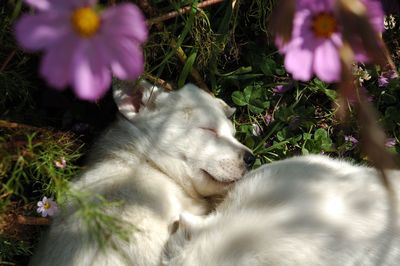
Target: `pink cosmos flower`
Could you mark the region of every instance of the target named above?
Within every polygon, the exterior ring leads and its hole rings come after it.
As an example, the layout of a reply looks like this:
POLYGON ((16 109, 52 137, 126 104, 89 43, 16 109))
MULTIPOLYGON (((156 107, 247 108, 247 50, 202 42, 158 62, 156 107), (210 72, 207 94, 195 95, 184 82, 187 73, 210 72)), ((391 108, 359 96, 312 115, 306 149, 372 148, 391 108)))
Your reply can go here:
POLYGON ((62 89, 69 85, 73 87, 77 96, 82 99, 95 100, 104 95, 111 83, 111 72, 120 79, 135 79, 144 71, 144 61, 141 46, 147 39, 148 32, 144 16, 139 8, 129 2, 108 8, 100 13, 95 8, 96 0, 24 0, 27 4, 35 8, 37 12, 32 15, 24 15, 17 23, 15 29, 16 37, 22 48, 31 51, 44 51, 44 56, 41 63, 40 72, 50 85, 58 89, 62 89))
POLYGON ((38 208, 37 209, 37 213, 39 213, 43 216, 41 217, 52 216, 58 211, 58 206, 56 202, 51 198, 47 198, 45 195, 42 200, 37 203, 38 208))
MULTIPOLYGON (((295 79, 306 81, 310 80, 314 74, 322 80, 326 82, 336 82, 340 80, 341 67, 339 55, 339 49, 342 45, 342 39, 340 31, 341 26, 339 21, 334 12, 334 4, 335 0, 322 0, 318 1, 312 0, 297 0, 297 5, 293 25, 292 39, 284 45, 279 35, 276 41, 281 53, 285 54, 285 67, 288 72, 292 74, 295 79)), ((383 32, 383 13, 378 0, 362 0, 367 7, 370 20, 376 31, 383 32)), ((362 47, 355 39, 352 47, 355 53, 356 60, 362 62, 368 60, 360 47, 362 47)))

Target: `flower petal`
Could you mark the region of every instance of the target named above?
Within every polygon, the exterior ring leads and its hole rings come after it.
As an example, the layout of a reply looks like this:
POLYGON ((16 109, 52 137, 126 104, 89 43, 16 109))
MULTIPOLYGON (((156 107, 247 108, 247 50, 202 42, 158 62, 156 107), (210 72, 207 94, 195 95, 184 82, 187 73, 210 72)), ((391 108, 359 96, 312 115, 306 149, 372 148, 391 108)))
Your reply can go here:
POLYGON ((340 80, 341 68, 339 53, 337 47, 330 41, 325 41, 320 44, 315 50, 314 63, 314 70, 317 76, 322 80, 326 82, 335 82, 340 80))
POLYGON ((311 50, 307 49, 296 48, 292 48, 287 51, 285 58, 284 64, 287 71, 292 74, 293 78, 298 80, 307 81, 311 79, 313 73, 312 68, 313 54, 311 50))
MULTIPOLYGON (((70 2, 73 7, 79 7, 92 6, 96 5, 97 1, 98 0, 70 0, 66 2, 70 2)), ((58 0, 60 1, 64 1, 65 3, 65 0, 58 0)))
POLYGON ((375 0, 363 0, 364 3, 367 9, 367 11, 370 22, 374 28, 377 32, 383 32, 384 30, 384 13, 382 8, 381 1, 375 0))
POLYGON ((37 9, 42 11, 44 10, 48 10, 50 8, 51 4, 49 1, 50 0, 25 0, 25 3, 37 9))
POLYGON ((104 37, 101 43, 102 54, 106 55, 108 61, 115 76, 121 79, 136 79, 144 70, 144 62, 143 53, 141 47, 134 41, 132 41, 127 38, 119 38, 118 42, 111 37, 104 37))
POLYGON ((46 79, 49 84, 54 87, 60 89, 66 87, 71 81, 71 71, 72 59, 76 51, 79 40, 73 35, 71 35, 66 38, 49 49, 42 59, 40 72, 42 76, 46 79))
POLYGON ((148 29, 146 23, 145 18, 143 14, 139 8, 133 4, 129 3, 125 3, 109 8, 102 13, 102 32, 107 35, 118 36, 126 36, 135 39, 137 42, 142 43, 146 41, 148 36, 148 29))
POLYGON ((39 50, 47 48, 52 46, 62 38, 72 31, 69 21, 68 22, 69 17, 65 13, 53 12, 47 12, 45 13, 40 13, 37 15, 26 15, 21 18, 17 23, 15 29, 15 34, 18 41, 21 47, 28 50, 39 50))
POLYGON ((72 72, 72 80, 75 92, 79 98, 87 100, 96 100, 105 94, 111 83, 111 73, 107 65, 107 62, 99 51, 98 46, 94 39, 81 42, 80 46, 74 56, 71 70, 72 72))
POLYGON ((72 8, 71 1, 59 0, 25 0, 24 2, 34 8, 35 8, 40 11, 47 11, 51 10, 52 12, 57 10, 60 11, 65 10, 63 11, 69 10, 72 8))

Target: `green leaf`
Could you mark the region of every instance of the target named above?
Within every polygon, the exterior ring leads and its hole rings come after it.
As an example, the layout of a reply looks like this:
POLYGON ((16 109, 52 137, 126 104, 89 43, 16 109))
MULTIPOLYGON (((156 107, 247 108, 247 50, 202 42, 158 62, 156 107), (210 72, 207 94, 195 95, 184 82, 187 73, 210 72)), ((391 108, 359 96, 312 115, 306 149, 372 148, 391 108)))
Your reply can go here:
POLYGON ((284 69, 280 68, 278 68, 275 70, 276 74, 281 76, 285 74, 286 73, 284 69))
POLYGON ((326 140, 328 137, 328 133, 325 129, 321 128, 319 128, 315 131, 314 135, 314 139, 317 140, 326 140))
POLYGON ((243 92, 239 91, 234 91, 232 94, 232 100, 236 105, 241 106, 245 106, 249 103, 246 100, 244 95, 243 92))
POLYGON ((245 88, 243 92, 244 96, 246 102, 249 103, 249 102, 252 97, 253 92, 253 88, 252 86, 249 86, 245 87, 245 88))
POLYGON ((312 134, 308 133, 303 133, 303 139, 304 141, 309 140, 313 139, 312 138, 312 134))
POLYGON ((267 76, 272 76, 276 68, 276 64, 274 60, 270 58, 265 58, 259 66, 261 71, 267 76))
POLYGON ((310 153, 307 149, 303 147, 302 150, 302 154, 305 155, 309 155, 310 153))
POLYGON ((322 92, 331 99, 334 100, 337 98, 337 92, 335 90, 327 89, 321 89, 322 92))
POLYGON ((245 140, 244 142, 246 146, 250 148, 251 149, 253 149, 255 146, 255 142, 253 138, 251 138, 253 137, 248 135, 245 140))
POLYGON ((193 49, 191 52, 191 53, 187 59, 180 75, 178 81, 178 86, 179 88, 183 87, 190 72, 191 72, 192 68, 197 56, 197 49, 193 49))
POLYGON ((279 131, 276 135, 276 136, 278 140, 278 141, 282 141, 286 139, 286 131, 283 130, 279 131))
POLYGON ((264 102, 259 99, 252 99, 250 103, 248 105, 249 110, 254 113, 258 114, 263 112, 267 109, 269 108, 269 102, 267 101, 264 102))

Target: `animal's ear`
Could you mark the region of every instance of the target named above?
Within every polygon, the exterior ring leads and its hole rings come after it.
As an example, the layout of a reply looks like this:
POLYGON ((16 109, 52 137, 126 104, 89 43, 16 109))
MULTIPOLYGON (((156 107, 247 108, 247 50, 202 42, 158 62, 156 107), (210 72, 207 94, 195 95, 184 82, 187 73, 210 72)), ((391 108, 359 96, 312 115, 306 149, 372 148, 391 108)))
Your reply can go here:
POLYGON ((119 80, 114 78, 112 83, 113 89, 113 96, 119 110, 121 114, 129 120, 133 119, 143 108, 154 108, 155 104, 155 100, 164 90, 144 80, 137 82, 129 81, 125 81, 119 80))
POLYGON ((218 103, 219 102, 222 107, 225 114, 228 118, 233 117, 231 116, 235 113, 236 109, 236 108, 231 107, 222 100, 218 98, 217 99, 218 103))

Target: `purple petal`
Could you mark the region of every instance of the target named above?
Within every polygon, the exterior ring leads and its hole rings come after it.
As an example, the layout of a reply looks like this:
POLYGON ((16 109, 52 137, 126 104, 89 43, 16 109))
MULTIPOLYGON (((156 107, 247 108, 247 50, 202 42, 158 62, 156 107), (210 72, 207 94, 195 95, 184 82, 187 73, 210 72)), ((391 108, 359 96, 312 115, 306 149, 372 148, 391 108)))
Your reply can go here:
POLYGON ((326 82, 335 82, 340 80, 341 68, 340 60, 338 50, 331 41, 325 41, 315 50, 314 65, 314 70, 317 76, 322 80, 326 82))
POLYGON ((396 140, 395 138, 388 138, 387 140, 386 138, 385 145, 386 147, 390 148, 395 146, 397 141, 396 140))
POLYGON ((389 82, 388 78, 382 75, 378 77, 378 86, 380 87, 384 87, 388 85, 389 83, 389 82))
POLYGON ((311 79, 313 73, 312 71, 312 67, 313 55, 311 50, 298 48, 296 49, 290 49, 286 54, 284 63, 287 71, 292 74, 293 78, 298 80, 307 81, 311 79))
POLYGON ((70 83, 71 73, 72 59, 76 51, 79 40, 73 35, 71 35, 66 38, 49 49, 42 59, 40 71, 41 75, 45 78, 50 85, 56 88, 61 89, 65 87, 70 83))
POLYGON ((358 142, 358 140, 354 137, 350 135, 345 135, 347 136, 344 136, 345 141, 350 142, 353 144, 357 144, 358 142))
POLYGON ((292 38, 303 37, 304 32, 306 31, 310 32, 311 14, 312 16, 311 10, 307 9, 302 9, 297 11, 296 12, 293 21, 293 23, 292 38))
POLYGON ((304 9, 302 8, 310 9, 314 11, 321 11, 329 9, 330 11, 334 6, 335 0, 325 0, 321 1, 309 0, 297 0, 297 9, 304 9))
POLYGON ((370 22, 374 28, 377 32, 383 32, 384 30, 384 13, 382 8, 381 1, 375 0, 363 0, 364 3, 367 9, 367 11, 370 22))
POLYGON ((106 61, 103 57, 94 39, 90 40, 82 41, 73 59, 72 70, 72 79, 75 92, 79 98, 87 100, 96 100, 105 94, 111 83, 111 74, 106 61))
POLYGON ((126 38, 120 38, 119 42, 112 38, 105 37, 101 43, 102 45, 102 54, 106 55, 107 59, 111 66, 112 71, 118 78, 123 79, 136 79, 144 70, 144 62, 143 53, 141 47, 139 47, 137 43, 126 38))
POLYGON ((139 8, 133 4, 129 3, 125 3, 109 8, 102 13, 102 32, 108 36, 116 36, 113 38, 118 38, 118 36, 124 36, 132 38, 141 43, 146 42, 148 35, 148 29, 146 23, 145 18, 143 14, 139 8))
POLYGON ((37 206, 40 207, 44 206, 43 205, 43 203, 44 202, 41 201, 37 202, 37 206))
POLYGON ((42 11, 50 9, 51 4, 49 0, 25 0, 25 3, 31 6, 32 7, 42 11))
POLYGON ((48 208, 47 213, 49 216, 53 216, 55 212, 53 211, 55 210, 49 209, 48 208))
POLYGON ((39 50, 50 47, 55 43, 72 31, 70 25, 69 18, 68 14, 64 13, 56 12, 47 12, 45 13, 41 13, 37 15, 26 15, 21 18, 16 24, 15 30, 16 38, 22 48, 29 50, 39 50))
POLYGON ((72 1, 64 0, 25 0, 24 2, 34 8, 35 8, 40 11, 47 11, 51 10, 52 12, 54 11, 71 10, 72 6, 72 2, 73 2, 77 0, 72 1))
POLYGON ((82 7, 93 6, 97 4, 97 0, 66 0, 58 0, 56 1, 70 2, 73 7, 82 7))
POLYGON ((330 37, 330 42, 331 40, 336 47, 341 47, 343 44, 342 38, 340 33, 334 32, 336 33, 333 33, 330 37))

